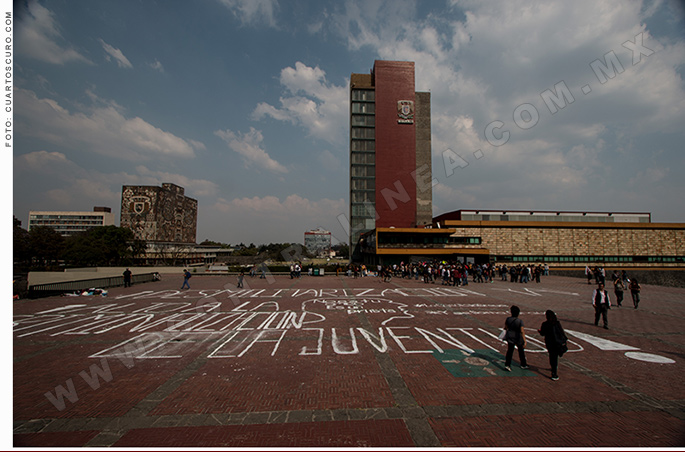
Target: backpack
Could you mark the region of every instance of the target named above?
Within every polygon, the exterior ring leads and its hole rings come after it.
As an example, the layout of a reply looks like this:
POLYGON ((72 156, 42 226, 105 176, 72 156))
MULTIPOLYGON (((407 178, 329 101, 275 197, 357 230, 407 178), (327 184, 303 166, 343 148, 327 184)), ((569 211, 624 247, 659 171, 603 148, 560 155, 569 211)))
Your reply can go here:
POLYGON ((567 343, 568 340, 559 322, 557 322, 552 329, 554 336, 556 342, 559 347, 559 356, 561 357, 568 350, 567 343))

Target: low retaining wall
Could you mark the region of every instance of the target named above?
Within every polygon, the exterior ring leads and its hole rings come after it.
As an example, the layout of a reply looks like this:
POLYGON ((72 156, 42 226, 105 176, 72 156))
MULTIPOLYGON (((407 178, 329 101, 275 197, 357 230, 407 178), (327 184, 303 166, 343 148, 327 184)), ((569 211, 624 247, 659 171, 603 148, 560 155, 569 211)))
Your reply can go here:
MULTIPOLYGON (((627 274, 629 279, 637 279, 640 284, 646 284, 673 287, 685 288, 685 270, 636 270, 626 269, 627 274)), ((584 270, 576 269, 572 270, 564 269, 551 269, 550 275, 571 277, 586 278, 584 270)), ((610 282, 614 269, 605 269, 607 285, 607 289, 612 289, 610 282)), ((618 270, 619 274, 623 270, 618 270)))

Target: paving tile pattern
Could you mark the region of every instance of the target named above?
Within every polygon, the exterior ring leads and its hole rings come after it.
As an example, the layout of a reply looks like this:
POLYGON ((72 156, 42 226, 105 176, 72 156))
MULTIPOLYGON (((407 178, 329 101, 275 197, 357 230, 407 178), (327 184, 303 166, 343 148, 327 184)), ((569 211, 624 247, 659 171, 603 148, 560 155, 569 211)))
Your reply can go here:
POLYGON ((545 277, 542 284, 474 283, 461 290, 399 278, 385 284, 374 278, 306 277, 296 280, 280 276, 272 280, 247 279, 247 289, 238 297, 233 278, 194 275, 190 291, 179 292, 172 280, 111 290, 108 297, 59 297, 14 302, 14 446, 19 447, 650 447, 677 447, 685 445, 685 329, 685 289, 644 285, 640 310, 633 309, 628 295, 623 307, 610 310, 610 330, 594 326, 590 297, 594 286, 579 278, 545 277), (505 373, 497 361, 487 366, 491 376, 457 377, 443 363, 458 361, 433 356, 433 350, 493 350, 493 358, 502 359, 506 347, 495 338, 512 304, 519 305, 530 340, 527 376, 517 376, 518 354, 514 355, 513 373, 505 373), (547 308, 555 309, 565 328, 629 347, 614 350, 580 340, 560 361, 560 381, 551 382, 547 355, 534 340, 547 308), (140 336, 162 341, 124 357, 112 356, 113 350, 140 336), (669 362, 650 362, 625 356, 629 352, 658 356, 669 362), (295 322, 287 329, 272 329, 287 321, 295 322), (61 408, 47 398, 61 396, 61 408))

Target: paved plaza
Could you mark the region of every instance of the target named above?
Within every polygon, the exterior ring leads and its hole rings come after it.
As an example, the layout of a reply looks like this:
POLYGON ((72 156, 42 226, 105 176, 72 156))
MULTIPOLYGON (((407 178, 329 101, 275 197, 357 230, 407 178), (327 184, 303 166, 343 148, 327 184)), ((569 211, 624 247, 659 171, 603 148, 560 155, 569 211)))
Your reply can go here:
POLYGON ((162 281, 110 289, 107 296, 73 296, 14 301, 13 441, 15 447, 646 447, 672 448, 685 446, 685 289, 643 285, 640 308, 634 309, 628 292, 623 307, 609 310, 609 330, 595 324, 590 299, 595 286, 580 278, 542 277, 542 283, 474 283, 458 288, 398 278, 386 283, 372 277, 322 276, 245 278, 245 289, 236 288, 236 277, 194 275, 189 290, 180 290, 181 277, 162 277, 162 281), (505 345, 496 338, 513 303, 519 306, 527 332, 529 370, 521 370, 516 352, 511 372, 504 370, 505 345), (554 309, 569 337, 569 352, 560 360, 559 381, 552 381, 543 340, 537 333, 547 309, 554 309))

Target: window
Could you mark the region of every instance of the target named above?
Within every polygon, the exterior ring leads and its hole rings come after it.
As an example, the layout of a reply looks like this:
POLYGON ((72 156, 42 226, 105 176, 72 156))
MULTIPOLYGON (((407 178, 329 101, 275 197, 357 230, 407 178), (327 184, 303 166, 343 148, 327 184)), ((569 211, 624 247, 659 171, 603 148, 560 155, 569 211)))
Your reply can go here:
POLYGON ((375 103, 366 103, 352 102, 352 114, 375 114, 375 103))
POLYGON ((371 128, 353 127, 351 133, 351 137, 354 139, 375 139, 375 129, 371 128))
POLYGON ((370 190, 375 191, 375 178, 371 177, 372 178, 352 179, 351 186, 352 190, 370 190))
POLYGON ((365 165, 375 165, 375 155, 372 153, 363 153, 353 152, 351 155, 351 162, 354 166, 356 164, 365 165))
POLYGON ((351 141, 351 151, 374 152, 375 150, 375 140, 362 140, 356 139, 351 141))
POLYGON ((351 169, 351 173, 352 177, 375 177, 375 165, 352 165, 351 169))
POLYGON ((371 102, 375 101, 375 90, 362 90, 356 89, 358 90, 352 90, 352 101, 367 101, 371 102))
POLYGON ((375 126, 375 117, 373 116, 357 115, 353 115, 351 121, 351 125, 356 126, 366 126, 371 127, 375 126))
POLYGON ((351 203, 363 203, 368 202, 372 203, 375 202, 375 190, 367 191, 369 190, 353 190, 351 193, 351 203))

